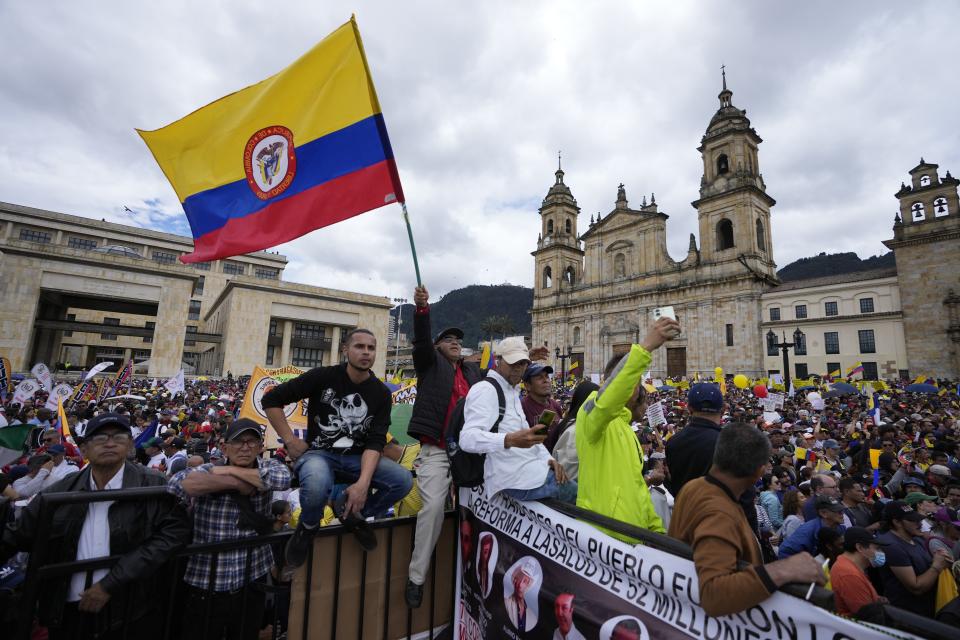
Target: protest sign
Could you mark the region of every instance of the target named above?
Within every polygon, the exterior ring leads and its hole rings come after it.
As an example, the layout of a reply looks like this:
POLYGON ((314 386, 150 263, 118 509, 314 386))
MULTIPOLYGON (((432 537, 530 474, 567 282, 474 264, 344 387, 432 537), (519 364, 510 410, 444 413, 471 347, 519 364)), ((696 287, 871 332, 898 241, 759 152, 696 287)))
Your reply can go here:
POLYGON ((13 402, 22 405, 27 400, 31 399, 36 392, 42 387, 37 381, 30 379, 23 379, 17 386, 14 393, 13 402))
POLYGON ((777 406, 776 400, 770 396, 759 399, 759 403, 764 412, 772 412, 776 410, 777 406))
POLYGON ((184 392, 185 387, 184 372, 181 368, 176 375, 164 382, 164 387, 173 395, 184 392))
POLYGON ((774 410, 782 409, 784 406, 785 394, 781 393, 768 393, 767 399, 773 400, 774 404, 774 410))
POLYGON ((53 381, 52 376, 47 366, 43 363, 37 363, 31 370, 32 375, 36 378, 45 390, 52 391, 53 387, 53 381))
POLYGON ((655 427, 659 425, 667 423, 662 405, 659 401, 649 405, 646 412, 646 416, 650 427, 655 427))
POLYGON ((399 404, 412 404, 415 402, 417 395, 417 385, 415 381, 400 388, 392 393, 392 400, 394 405, 399 404))
MULTIPOLYGON (((239 418, 250 418, 265 427, 264 444, 267 449, 276 449, 282 445, 278 435, 269 423, 262 405, 262 398, 269 390, 286 380, 299 375, 305 371, 296 367, 291 366, 275 369, 266 369, 256 366, 252 374, 245 393, 239 418)), ((307 427, 307 400, 303 400, 293 404, 286 405, 283 409, 287 420, 297 437, 305 439, 307 427)))
POLYGON ((537 502, 518 502, 501 495, 486 497, 482 487, 460 490, 462 526, 458 559, 455 636, 463 640, 486 638, 516 638, 551 639, 560 628, 560 637, 663 639, 680 638, 769 638, 777 640, 813 640, 827 638, 855 638, 865 640, 889 638, 885 633, 840 617, 803 600, 778 592, 763 602, 740 613, 718 617, 708 616, 699 605, 698 577, 692 561, 642 545, 632 546, 537 502))
POLYGON ((62 383, 54 387, 49 396, 44 407, 53 411, 58 411, 58 400, 64 404, 73 394, 73 389, 72 385, 66 383, 62 383))

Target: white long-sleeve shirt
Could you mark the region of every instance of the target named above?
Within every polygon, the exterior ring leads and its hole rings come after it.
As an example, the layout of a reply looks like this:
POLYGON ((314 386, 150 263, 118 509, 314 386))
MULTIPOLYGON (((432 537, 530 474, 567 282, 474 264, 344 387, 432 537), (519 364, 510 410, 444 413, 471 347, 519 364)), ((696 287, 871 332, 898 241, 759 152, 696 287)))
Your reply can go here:
POLYGON ((21 477, 13 483, 13 487, 21 499, 30 498, 41 490, 50 473, 47 469, 41 468, 33 478, 28 475, 21 477))
POLYGON ((505 412, 496 434, 490 431, 499 414, 499 405, 496 390, 488 383, 473 384, 466 397, 464 408, 464 424, 460 436, 459 444, 464 451, 475 453, 485 453, 484 484, 486 495, 491 496, 504 489, 532 489, 542 486, 546 480, 549 469, 550 454, 542 444, 529 448, 504 448, 506 434, 529 428, 522 409, 519 388, 511 385, 507 380, 494 371, 490 371, 487 377, 502 388, 505 398, 505 412))

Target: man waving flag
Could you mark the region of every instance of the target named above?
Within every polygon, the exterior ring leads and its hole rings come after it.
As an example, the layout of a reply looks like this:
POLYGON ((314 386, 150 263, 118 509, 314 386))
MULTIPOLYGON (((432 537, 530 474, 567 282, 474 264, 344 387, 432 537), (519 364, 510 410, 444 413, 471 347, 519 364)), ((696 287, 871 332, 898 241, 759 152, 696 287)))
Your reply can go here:
POLYGON ((159 130, 139 132, 180 199, 194 236, 194 252, 180 257, 186 263, 202 262, 265 249, 386 204, 404 200, 394 158, 355 20, 351 19, 291 65, 270 78, 222 98, 159 130))

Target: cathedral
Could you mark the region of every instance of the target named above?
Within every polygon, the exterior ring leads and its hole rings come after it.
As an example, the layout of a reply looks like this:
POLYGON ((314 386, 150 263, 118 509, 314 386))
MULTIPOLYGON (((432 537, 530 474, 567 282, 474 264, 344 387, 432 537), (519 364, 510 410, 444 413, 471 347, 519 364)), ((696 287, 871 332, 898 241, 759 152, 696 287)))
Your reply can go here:
POLYGON ((532 318, 533 343, 567 346, 570 362, 580 366, 579 374, 599 373, 612 355, 626 352, 645 333, 655 307, 672 306, 684 330, 682 335, 654 354, 651 372, 654 376, 712 373, 717 368, 759 375, 763 370, 763 342, 760 338, 761 295, 778 282, 772 252, 769 211, 776 201, 767 194, 759 163, 758 149, 761 139, 742 110, 734 106, 724 78, 719 110, 712 117, 698 149, 704 165, 698 199, 693 204, 698 214, 700 243, 692 233, 687 254, 680 262, 668 255, 666 239, 667 215, 659 210, 654 195, 631 208, 622 184, 613 210, 593 221, 582 234, 578 229, 578 205, 560 170, 540 209, 542 228, 535 252, 535 279, 532 318))
POLYGON ((577 377, 600 373, 611 356, 624 353, 644 336, 656 307, 672 306, 684 331, 652 356, 651 376, 713 375, 716 367, 750 376, 780 373, 802 378, 814 373, 821 375, 862 364, 866 377, 891 377, 923 374, 940 377, 960 377, 960 222, 957 179, 924 161, 910 171, 911 181, 895 194, 901 206, 886 246, 894 251, 897 267, 887 272, 840 273, 827 278, 781 283, 774 263, 770 214, 775 201, 767 192, 758 160, 761 139, 742 110, 734 106, 724 78, 718 109, 711 119, 698 147, 704 168, 698 197, 692 204, 698 212, 699 236, 691 234, 687 256, 677 262, 667 252, 666 231, 667 215, 659 210, 654 194, 631 207, 621 183, 613 210, 591 221, 583 233, 578 227, 579 207, 559 168, 539 211, 542 225, 534 255, 535 273, 531 342, 555 348, 558 362, 577 377), (793 335, 792 365, 781 359, 776 342, 793 335))

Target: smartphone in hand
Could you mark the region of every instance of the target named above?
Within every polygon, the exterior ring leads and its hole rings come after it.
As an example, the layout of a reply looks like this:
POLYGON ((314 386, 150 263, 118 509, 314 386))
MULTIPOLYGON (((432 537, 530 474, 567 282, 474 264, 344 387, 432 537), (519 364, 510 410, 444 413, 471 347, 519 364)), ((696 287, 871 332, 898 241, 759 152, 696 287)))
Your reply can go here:
POLYGON ((676 320, 676 315, 673 306, 665 306, 663 307, 658 307, 653 309, 652 314, 652 319, 654 323, 658 321, 661 317, 666 317, 671 319, 676 320))
POLYGON ((548 409, 543 411, 538 420, 538 422, 534 429, 538 434, 546 435, 549 427, 551 426, 556 417, 556 413, 553 411, 548 409))

